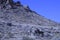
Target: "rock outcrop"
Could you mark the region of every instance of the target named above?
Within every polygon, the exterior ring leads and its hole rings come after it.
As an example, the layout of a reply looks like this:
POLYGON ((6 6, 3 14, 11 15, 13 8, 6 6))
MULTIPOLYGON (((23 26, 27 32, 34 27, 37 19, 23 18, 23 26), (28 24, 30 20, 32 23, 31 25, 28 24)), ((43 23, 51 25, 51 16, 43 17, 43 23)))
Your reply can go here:
POLYGON ((20 6, 21 5, 19 1, 15 2, 12 0, 0 0, 0 4, 1 8, 6 8, 8 4, 9 6, 10 4, 11 8, 15 9, 13 8, 17 8, 14 6, 20 6))
POLYGON ((26 6, 22 5, 19 1, 17 2, 12 1, 14 0, 0 0, 0 40, 60 40, 60 30, 59 32, 60 28, 60 24, 49 19, 47 19, 44 17, 38 14, 34 11, 33 11, 28 7, 30 6, 24 5, 26 6))

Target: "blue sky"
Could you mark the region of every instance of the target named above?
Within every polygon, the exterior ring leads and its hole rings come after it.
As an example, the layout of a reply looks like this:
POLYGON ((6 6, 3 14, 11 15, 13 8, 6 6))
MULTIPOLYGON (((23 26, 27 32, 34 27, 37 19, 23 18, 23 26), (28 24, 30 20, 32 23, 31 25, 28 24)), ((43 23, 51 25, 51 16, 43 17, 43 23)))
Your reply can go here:
POLYGON ((31 9, 35 11, 39 14, 46 17, 47 18, 53 20, 57 22, 60 22, 60 17, 59 19, 60 15, 60 0, 13 0, 15 1, 19 1, 24 5, 28 5, 30 8, 31 9))

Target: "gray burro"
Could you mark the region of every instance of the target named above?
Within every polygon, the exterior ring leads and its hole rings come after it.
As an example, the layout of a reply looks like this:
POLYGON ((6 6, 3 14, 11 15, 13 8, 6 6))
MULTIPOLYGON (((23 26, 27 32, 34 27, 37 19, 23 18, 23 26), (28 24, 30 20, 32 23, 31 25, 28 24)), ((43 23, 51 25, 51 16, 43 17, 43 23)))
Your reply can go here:
POLYGON ((15 2, 12 0, 0 0, 0 40, 60 40, 60 23, 55 22, 55 21, 48 19, 43 16, 40 15, 34 11, 31 10, 28 5, 22 5, 20 1, 15 2))

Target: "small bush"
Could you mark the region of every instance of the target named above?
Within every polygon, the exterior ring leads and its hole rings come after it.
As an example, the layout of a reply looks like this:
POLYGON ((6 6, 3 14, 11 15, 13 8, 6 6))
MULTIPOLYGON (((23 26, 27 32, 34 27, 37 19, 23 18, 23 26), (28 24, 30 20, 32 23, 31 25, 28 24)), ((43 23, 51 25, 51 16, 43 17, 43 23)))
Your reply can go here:
POLYGON ((35 40, 32 38, 30 38, 26 36, 27 37, 23 37, 23 40, 35 40))
POLYGON ((14 34, 13 34, 9 32, 5 38, 5 39, 14 38, 14 34))
POLYGON ((8 26, 12 26, 12 23, 7 23, 8 26))

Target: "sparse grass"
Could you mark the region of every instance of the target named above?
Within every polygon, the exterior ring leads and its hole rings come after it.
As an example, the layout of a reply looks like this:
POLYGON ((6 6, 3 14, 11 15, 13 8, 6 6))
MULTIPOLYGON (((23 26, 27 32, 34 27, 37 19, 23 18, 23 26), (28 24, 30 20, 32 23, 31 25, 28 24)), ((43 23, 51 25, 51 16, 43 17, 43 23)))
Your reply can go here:
POLYGON ((36 40, 27 36, 25 36, 24 35, 23 40, 36 40))

